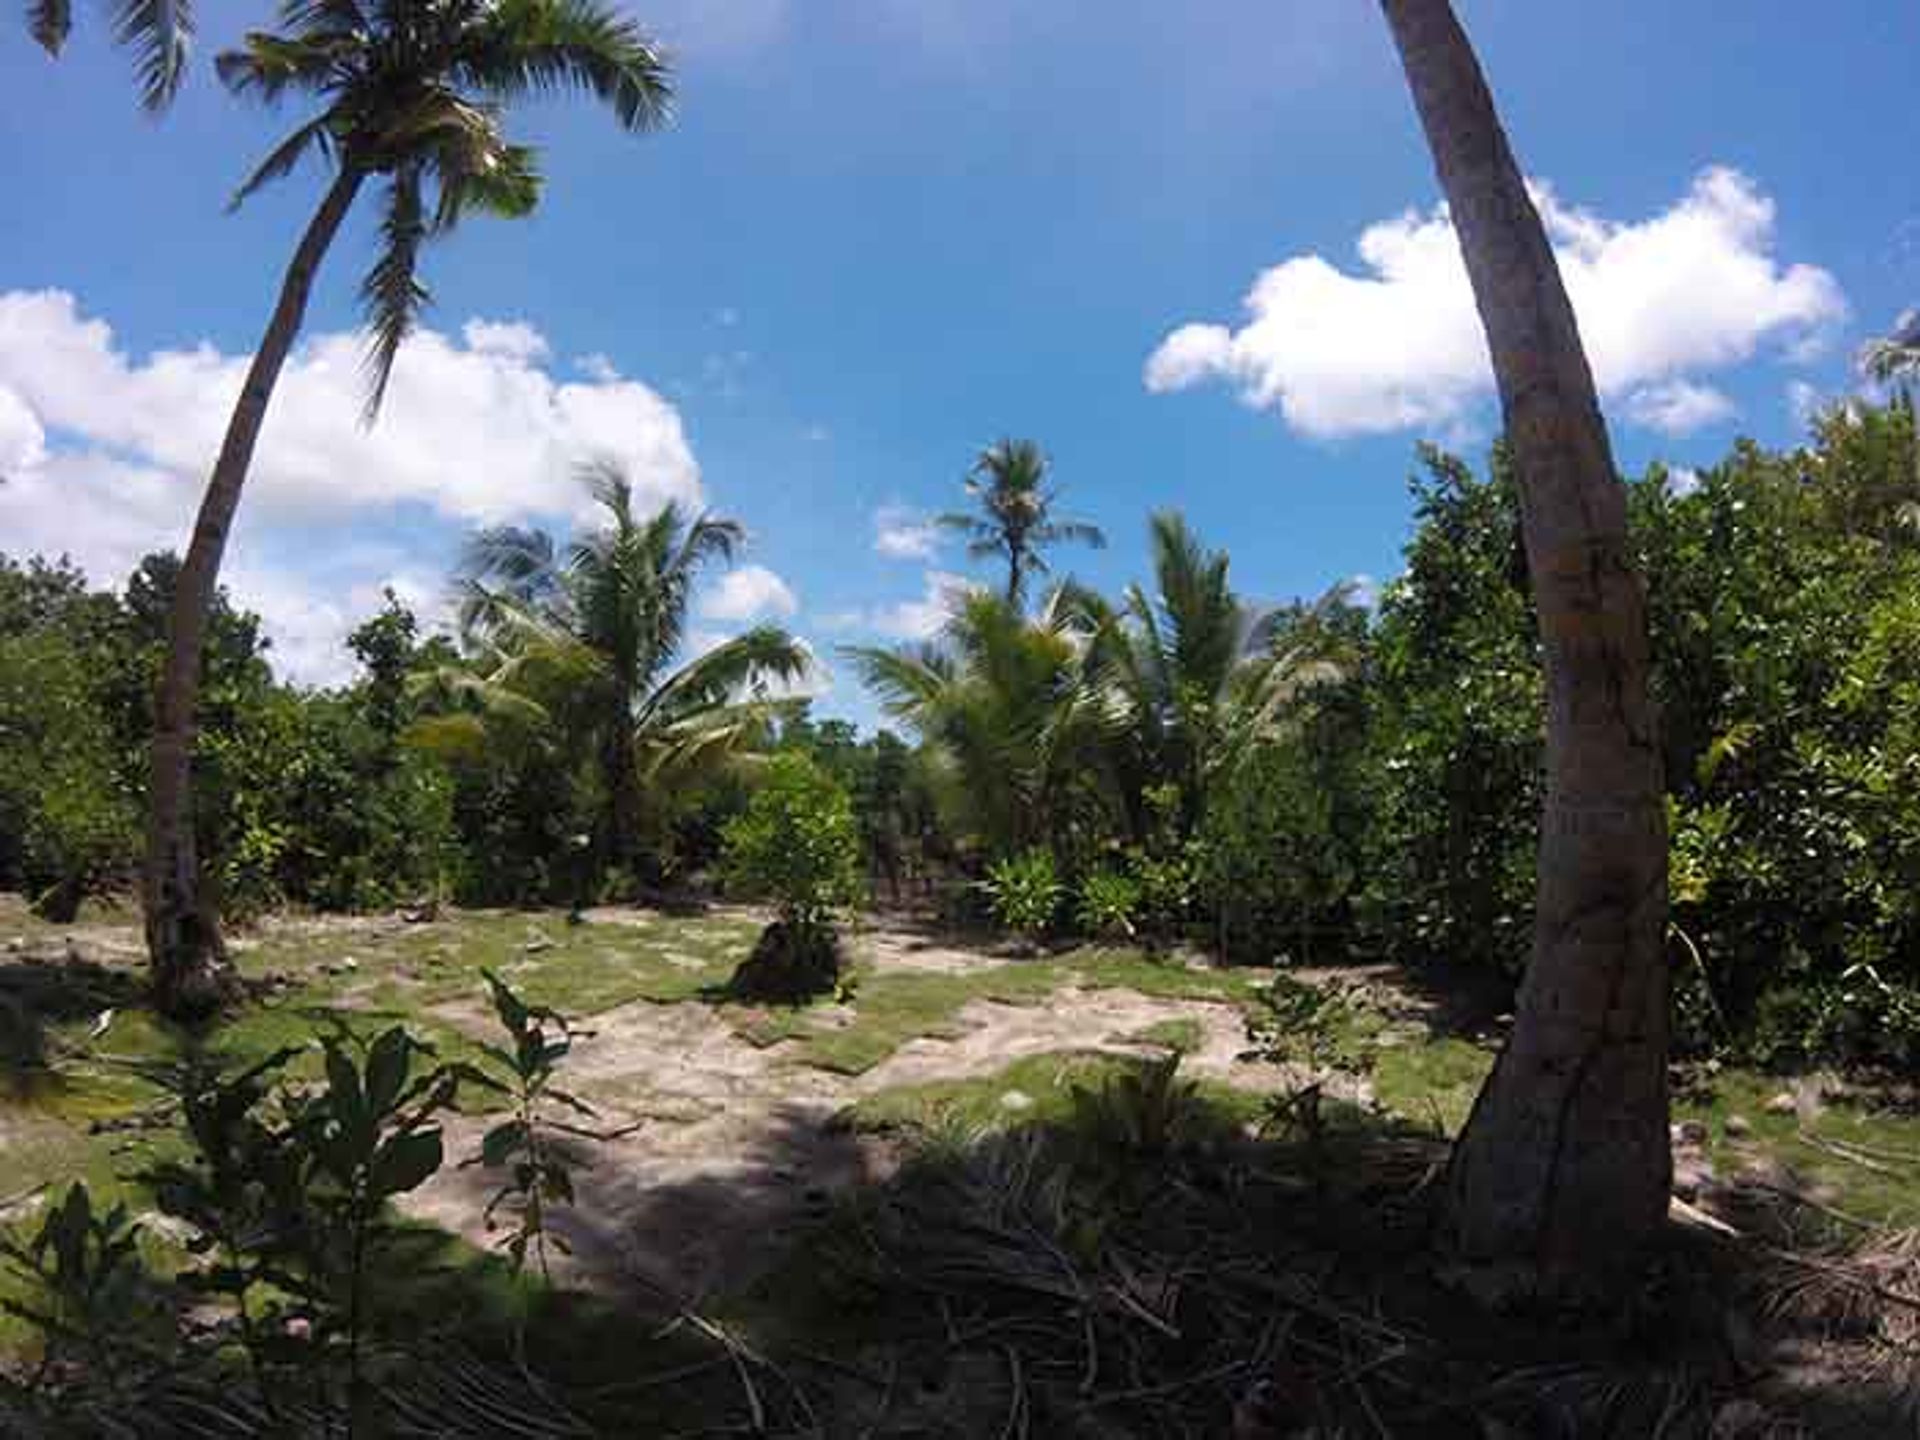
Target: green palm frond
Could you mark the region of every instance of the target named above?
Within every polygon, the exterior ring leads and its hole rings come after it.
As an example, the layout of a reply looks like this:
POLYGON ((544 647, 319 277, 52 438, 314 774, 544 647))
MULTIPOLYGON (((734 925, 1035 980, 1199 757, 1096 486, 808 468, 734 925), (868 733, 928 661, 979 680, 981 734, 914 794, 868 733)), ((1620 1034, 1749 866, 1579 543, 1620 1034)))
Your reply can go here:
POLYGON ((143 106, 153 113, 168 107, 174 97, 185 72, 195 20, 190 0, 123 0, 114 19, 114 40, 134 53, 143 106))
POLYGON ((757 626, 692 659, 663 680, 640 707, 635 728, 641 731, 656 723, 672 723, 741 699, 750 688, 773 682, 790 683, 804 678, 812 668, 812 657, 806 646, 777 626, 757 626))
POLYGON ((610 106, 622 126, 631 130, 651 129, 670 120, 674 90, 664 54, 634 23, 589 0, 503 0, 490 8, 486 20, 464 36, 455 53, 453 70, 463 83, 503 98, 576 90, 589 92, 610 106))
POLYGON ((30 0, 28 7, 29 28, 32 38, 49 53, 57 56, 71 32, 72 24, 72 9, 70 0, 30 0))
POLYGON ((328 159, 332 152, 331 136, 324 117, 299 127, 269 153, 232 195, 228 204, 229 211, 236 210, 250 197, 268 184, 289 174, 309 152, 315 152, 328 159))
POLYGON ((223 52, 215 58, 215 73, 223 85, 236 97, 251 98, 272 106, 294 90, 321 94, 350 82, 360 57, 360 47, 352 35, 315 35, 283 36, 265 32, 248 32, 239 48, 223 52))
POLYGON ((417 163, 401 167, 389 180, 380 230, 381 251, 361 287, 370 335, 367 365, 370 383, 362 420, 370 426, 377 417, 400 346, 413 329, 430 296, 417 277, 419 254, 428 234, 421 168, 417 163))

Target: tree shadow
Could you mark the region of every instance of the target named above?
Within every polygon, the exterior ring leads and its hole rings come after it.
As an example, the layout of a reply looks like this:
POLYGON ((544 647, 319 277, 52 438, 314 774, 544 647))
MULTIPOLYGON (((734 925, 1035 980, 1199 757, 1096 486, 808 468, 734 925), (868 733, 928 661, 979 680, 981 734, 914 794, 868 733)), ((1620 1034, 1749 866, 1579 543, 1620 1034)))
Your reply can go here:
POLYGON ((146 1003, 148 989, 144 977, 126 970, 109 967, 68 952, 58 956, 24 955, 0 962, 0 1088, 15 1099, 29 1098, 52 1082, 51 1032, 54 1027, 94 1019, 106 1011, 146 1003))
POLYGON ((1916 1418, 1917 1277, 1911 1250, 1866 1273, 1848 1253, 1794 1254, 1753 1235, 1736 1240, 1681 1226, 1665 1236, 1638 1288, 1604 1310, 1489 1309, 1474 1301, 1434 1246, 1445 1142, 1372 1116, 1346 1111, 1314 1141, 1247 1140, 1235 1117, 1194 1096, 1179 1140, 1144 1146, 1128 1124, 1047 1123, 985 1133, 919 1136, 905 1154, 841 1132, 839 1178, 793 1190, 819 1159, 819 1117, 796 1108, 740 1152, 737 1165, 679 1179, 642 1169, 620 1180, 627 1192, 571 1233, 588 1282, 634 1321, 724 1335, 730 1364, 682 1415, 718 1430, 758 1419, 769 1434, 1394 1436, 1876 1436, 1910 1432, 1916 1418))

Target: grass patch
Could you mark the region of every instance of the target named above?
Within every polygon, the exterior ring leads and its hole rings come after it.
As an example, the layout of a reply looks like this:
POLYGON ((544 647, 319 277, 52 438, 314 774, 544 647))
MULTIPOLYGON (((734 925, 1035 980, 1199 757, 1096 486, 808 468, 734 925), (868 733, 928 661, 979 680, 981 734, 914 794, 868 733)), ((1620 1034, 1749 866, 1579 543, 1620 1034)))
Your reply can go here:
POLYGON ((1373 1080, 1375 1097, 1391 1112, 1416 1124, 1432 1125, 1449 1138, 1458 1134, 1493 1063, 1493 1053, 1484 1047, 1456 1037, 1402 1035, 1400 1043, 1381 1047, 1378 1040, 1389 1031, 1379 1030, 1372 1038, 1375 1057, 1373 1080))
POLYGON ((1709 1093, 1685 1096, 1675 1103, 1676 1118, 1695 1120, 1707 1127, 1706 1152, 1719 1179, 1732 1180, 1744 1170, 1768 1161, 1785 1168, 1796 1184, 1836 1211, 1869 1224, 1903 1229, 1920 1227, 1920 1125, 1913 1116, 1880 1108, 1869 1097, 1825 1102, 1805 1122, 1795 1113, 1776 1114, 1766 1110, 1768 1100, 1786 1090, 1791 1082, 1745 1070, 1727 1068, 1713 1077, 1709 1093), (1744 1120, 1747 1134, 1729 1134, 1729 1120, 1744 1120))
MULTIPOLYGON (((963 1134, 1029 1124, 1065 1125, 1075 1117, 1074 1090, 1094 1091, 1143 1065, 1139 1058, 1092 1051, 1070 1050, 1025 1057, 988 1076, 891 1088, 868 1096, 841 1112, 840 1121, 858 1131, 913 1130, 922 1132, 963 1134)), ((1261 1118, 1264 1096, 1203 1079, 1196 1086, 1196 1102, 1233 1125, 1245 1125, 1261 1118)))
POLYGON ((853 971, 852 1013, 846 1024, 822 1027, 807 1010, 757 1009, 738 1012, 735 1028, 752 1043, 764 1045, 791 1038, 802 1042, 794 1057, 803 1063, 847 1076, 865 1073, 914 1038, 954 1038, 963 1032, 959 1013, 974 1000, 1016 1005, 1041 1005, 1062 988, 1126 989, 1154 998, 1251 1005, 1267 976, 1263 970, 1194 968, 1178 961, 1157 959, 1137 951, 1090 947, 1047 958, 1006 963, 964 971, 878 971, 864 964, 853 971))
POLYGON ((1136 1045, 1154 1046, 1184 1055, 1197 1051, 1204 1042, 1204 1027, 1191 1016, 1160 1021, 1133 1032, 1114 1037, 1121 1042, 1136 1045))

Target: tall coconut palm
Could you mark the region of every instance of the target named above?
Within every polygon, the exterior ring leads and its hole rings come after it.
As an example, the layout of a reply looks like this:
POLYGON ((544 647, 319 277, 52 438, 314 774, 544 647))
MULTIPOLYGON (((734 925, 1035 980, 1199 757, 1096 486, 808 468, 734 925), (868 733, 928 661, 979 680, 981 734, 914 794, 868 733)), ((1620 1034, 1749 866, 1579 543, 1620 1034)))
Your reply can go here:
POLYGON ((235 94, 272 103, 296 94, 314 97, 320 107, 271 152, 235 194, 236 204, 315 156, 333 176, 287 267, 273 314, 241 388, 198 515, 170 620, 168 654, 156 705, 145 894, 147 939, 160 1003, 177 1014, 217 1000, 224 963, 217 919, 203 901, 191 820, 190 765, 206 616, 253 451, 281 368, 300 330, 314 276, 362 187, 380 186, 380 252, 360 287, 371 334, 367 420, 377 413, 398 351, 428 297, 416 274, 422 248, 473 210, 520 217, 534 208, 541 186, 532 151, 507 139, 501 127, 503 107, 525 96, 581 90, 604 102, 627 130, 647 130, 667 116, 671 90, 662 56, 637 28, 592 0, 285 0, 279 33, 256 32, 217 60, 218 75, 235 94))
POLYGON ((1571 305, 1550 246, 1473 51, 1447 0, 1381 0, 1454 222, 1490 352, 1520 493, 1524 540, 1539 620, 1548 698, 1546 796, 1541 825, 1534 944, 1512 1031, 1455 1150, 1449 1180, 1454 1238, 1468 1261, 1549 1289, 1583 1289, 1629 1260, 1664 1220, 1669 1202, 1668 981, 1664 952, 1667 854, 1657 720, 1649 697, 1646 601, 1627 536, 1625 497, 1571 305))
POLYGON ((708 565, 731 562, 745 535, 736 521, 693 514, 670 502, 649 516, 635 513, 632 484, 618 465, 602 461, 582 470, 605 522, 561 547, 540 530, 506 528, 483 531, 468 544, 459 581, 462 634, 482 660, 477 684, 469 688, 484 707, 583 736, 599 768, 602 802, 599 848, 604 864, 636 864, 645 785, 667 787, 752 739, 772 716, 767 686, 803 677, 811 662, 806 647, 778 627, 758 626, 691 659, 684 659, 691 591, 708 565))
POLYGON ((1087 637, 1058 591, 1030 618, 1002 596, 978 590, 958 598, 942 635, 926 644, 898 649, 855 647, 846 651, 889 711, 936 751, 959 774, 958 794, 971 827, 991 853, 1001 855, 1061 841, 1080 803, 1105 804, 1099 789, 1102 753, 1125 718, 1108 703, 1108 691, 1089 677, 1087 637))
MULTIPOLYGON (((193 5, 187 0, 119 0, 113 15, 113 36, 117 44, 133 51, 142 104, 152 113, 169 106, 184 75, 194 28, 193 5)), ((74 25, 71 0, 30 0, 27 9, 30 35, 51 55, 59 55, 74 25)))
POLYGON ((1007 438, 990 445, 977 458, 964 483, 977 508, 975 512, 950 512, 936 517, 936 524, 967 537, 969 555, 975 558, 1002 557, 1007 565, 1006 600, 1016 608, 1021 604, 1029 578, 1050 573, 1042 550, 1064 542, 1084 543, 1097 549, 1105 547, 1105 534, 1092 523, 1054 516, 1057 491, 1049 482, 1051 462, 1035 441, 1007 438))

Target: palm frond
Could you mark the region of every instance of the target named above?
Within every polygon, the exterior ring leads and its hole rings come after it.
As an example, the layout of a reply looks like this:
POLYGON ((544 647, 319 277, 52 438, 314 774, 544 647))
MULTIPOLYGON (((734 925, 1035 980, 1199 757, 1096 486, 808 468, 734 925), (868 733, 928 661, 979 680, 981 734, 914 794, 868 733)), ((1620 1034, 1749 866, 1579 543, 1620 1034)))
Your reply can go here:
POLYGON ((656 722, 673 723, 704 710, 743 698, 743 691, 772 682, 794 682, 804 677, 812 669, 813 659, 807 647, 778 626, 765 625, 752 628, 693 659, 663 680, 641 706, 635 728, 642 731, 656 722))
POLYGON ((381 227, 381 253, 361 286, 371 336, 367 362, 369 389, 362 422, 370 426, 377 417, 399 349, 413 329, 430 296, 417 277, 418 256, 428 234, 422 192, 422 177, 419 165, 409 163, 389 178, 381 227))
POLYGON ((248 32, 239 48, 222 52, 215 60, 216 75, 232 94, 272 105, 294 90, 322 93, 346 77, 357 47, 351 37, 327 39, 248 32))
POLYGON ((70 34, 72 26, 72 13, 71 0, 29 0, 28 11, 29 27, 32 38, 50 54, 57 56, 70 34))
POLYGON ((576 90, 592 94, 610 106, 622 127, 637 131, 664 125, 672 115, 673 87, 664 52, 634 23, 592 0, 502 0, 458 47, 454 70, 462 82, 502 98, 576 90))
POLYGON ((233 194, 228 203, 228 211, 237 210, 245 200, 268 184, 289 174, 309 151, 317 151, 323 158, 332 155, 332 142, 326 116, 322 116, 299 127, 270 152, 233 194))
MULTIPOLYGON (((144 107, 152 113, 168 107, 177 92, 186 67, 194 26, 193 8, 189 0, 122 0, 114 19, 115 42, 133 51, 144 107)), ((43 6, 36 4, 34 16, 37 28, 43 6)))
POLYGON ((1037 528, 1034 539, 1042 543, 1072 542, 1085 544, 1094 549, 1106 549, 1107 539, 1103 530, 1098 526, 1090 522, 1076 520, 1063 520, 1045 523, 1037 528))

